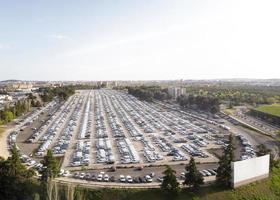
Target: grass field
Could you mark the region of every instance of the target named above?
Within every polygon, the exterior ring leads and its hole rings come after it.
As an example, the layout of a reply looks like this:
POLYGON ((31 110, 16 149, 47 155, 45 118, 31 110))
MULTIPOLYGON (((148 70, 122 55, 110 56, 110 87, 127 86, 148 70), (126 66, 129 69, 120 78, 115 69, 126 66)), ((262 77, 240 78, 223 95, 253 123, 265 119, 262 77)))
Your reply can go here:
POLYGON ((258 106, 255 110, 259 111, 273 115, 280 117, 280 104, 274 104, 270 105, 266 105, 258 106))
POLYGON ((230 109, 228 108, 223 110, 225 114, 226 113, 228 115, 233 115, 235 111, 234 109, 230 109))

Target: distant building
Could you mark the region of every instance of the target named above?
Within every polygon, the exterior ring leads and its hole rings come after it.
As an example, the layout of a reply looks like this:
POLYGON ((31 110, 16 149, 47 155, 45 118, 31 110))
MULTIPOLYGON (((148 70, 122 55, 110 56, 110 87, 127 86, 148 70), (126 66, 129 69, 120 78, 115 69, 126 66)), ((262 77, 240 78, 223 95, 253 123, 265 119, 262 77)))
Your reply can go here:
POLYGON ((12 84, 12 88, 16 90, 28 90, 33 88, 33 84, 29 83, 24 83, 20 82, 22 83, 16 83, 12 84))
POLYGON ((22 100, 27 98, 26 92, 9 92, 9 94, 12 98, 13 102, 18 102, 16 101, 22 100))
POLYGON ((2 104, 6 102, 11 102, 13 100, 12 96, 8 95, 0 95, 0 103, 2 104))
POLYGON ((185 88, 177 87, 170 87, 168 88, 168 92, 172 97, 173 99, 177 99, 177 97, 179 97, 181 95, 186 94, 186 90, 185 88))

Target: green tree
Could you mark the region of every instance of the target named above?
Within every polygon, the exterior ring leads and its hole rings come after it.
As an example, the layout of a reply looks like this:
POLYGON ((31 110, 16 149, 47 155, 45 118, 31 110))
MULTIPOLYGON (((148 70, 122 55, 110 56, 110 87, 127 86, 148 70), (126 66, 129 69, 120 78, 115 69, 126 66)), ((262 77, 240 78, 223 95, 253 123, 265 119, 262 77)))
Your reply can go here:
POLYGON ((52 151, 50 150, 48 150, 46 155, 43 160, 43 167, 41 180, 44 182, 46 182, 58 176, 60 169, 59 170, 59 165, 57 160, 53 155, 52 151))
POLYGON ((277 160, 276 162, 275 157, 270 148, 269 150, 264 144, 261 144, 257 145, 257 147, 258 151, 256 153, 258 157, 261 156, 263 156, 269 154, 270 156, 270 170, 277 164, 277 160))
POLYGON ((37 100, 35 104, 35 107, 41 107, 42 106, 40 102, 40 101, 37 100))
POLYGON ((4 113, 4 120, 6 123, 11 122, 14 118, 14 116, 12 112, 11 111, 7 111, 5 112, 4 113))
POLYGON ((166 170, 162 173, 164 174, 163 181, 161 185, 161 190, 166 194, 168 198, 176 197, 178 194, 180 190, 179 184, 176 177, 176 171, 173 170, 170 166, 166 166, 166 170))
POLYGON ((232 177, 231 172, 231 163, 234 159, 234 151, 233 138, 232 133, 229 137, 229 143, 225 149, 224 148, 224 153, 220 158, 219 162, 219 166, 217 170, 217 174, 216 179, 218 184, 221 185, 228 187, 232 186, 231 185, 231 181, 232 177))
POLYGON ((45 200, 52 199, 53 194, 54 195, 52 191, 53 185, 52 180, 56 177, 58 176, 60 169, 59 170, 59 165, 57 160, 53 155, 52 151, 50 150, 48 150, 46 156, 44 156, 43 163, 43 169, 41 173, 42 174, 41 179, 41 186, 42 192, 41 190, 42 198, 43 199, 47 199, 45 200))
POLYGON ((257 147, 258 151, 256 152, 257 156, 263 156, 270 153, 271 151, 271 150, 267 148, 264 144, 261 144, 257 145, 257 147))
POLYGON ((17 200, 18 199, 20 200, 29 199, 30 195, 34 192, 34 183, 32 179, 34 175, 34 171, 26 169, 26 167, 21 163, 19 154, 15 145, 14 145, 11 150, 11 155, 6 161, 2 158, 0 158, 0 199, 13 199, 17 200))
POLYGON ((196 190, 200 187, 200 185, 204 183, 204 181, 203 177, 199 171, 198 170, 196 166, 195 160, 192 156, 188 165, 187 165, 185 169, 186 169, 185 179, 183 184, 188 186, 196 190))

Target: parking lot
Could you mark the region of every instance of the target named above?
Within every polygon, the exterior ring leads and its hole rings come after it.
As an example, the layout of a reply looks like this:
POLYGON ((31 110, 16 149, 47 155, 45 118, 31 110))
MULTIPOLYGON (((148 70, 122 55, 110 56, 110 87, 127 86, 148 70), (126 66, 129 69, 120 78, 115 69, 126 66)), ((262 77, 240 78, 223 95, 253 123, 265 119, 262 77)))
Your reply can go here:
POLYGON ((237 110, 234 116, 238 118, 238 119, 255 127, 256 127, 261 130, 273 136, 274 136, 277 130, 279 130, 279 127, 277 127, 274 125, 267 123, 267 122, 252 116, 248 115, 248 114, 241 111, 242 110, 237 110))
MULTIPOLYGON (((213 118, 206 117, 201 114, 194 111, 183 111, 178 109, 176 105, 169 105, 157 102, 152 103, 141 101, 126 93, 113 90, 85 90, 77 92, 64 103, 54 102, 48 106, 33 119, 26 122, 18 132, 17 134, 11 134, 11 138, 16 138, 17 144, 23 155, 25 161, 29 163, 34 160, 30 166, 41 166, 37 162, 45 155, 48 149, 52 150, 55 156, 63 157, 62 168, 69 170, 94 169, 107 169, 113 166, 118 168, 135 167, 133 168, 169 165, 178 165, 188 163, 192 155, 198 163, 218 163, 218 158, 212 152, 213 149, 223 149, 227 144, 227 138, 230 132, 228 127, 219 123, 213 118), (29 156, 34 158, 25 158, 29 156)), ((245 159, 255 156, 253 148, 247 139, 240 135, 237 135, 244 149, 240 158, 245 159)))

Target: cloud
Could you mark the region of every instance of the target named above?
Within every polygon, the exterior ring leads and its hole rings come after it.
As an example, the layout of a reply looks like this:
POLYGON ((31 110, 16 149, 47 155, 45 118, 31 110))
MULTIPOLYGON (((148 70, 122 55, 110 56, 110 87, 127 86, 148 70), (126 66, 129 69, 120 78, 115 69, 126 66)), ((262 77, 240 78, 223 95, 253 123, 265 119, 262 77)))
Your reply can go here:
POLYGON ((62 40, 69 39, 69 37, 65 35, 59 34, 52 34, 48 36, 49 38, 53 39, 62 40))
POLYGON ((1 44, 0 45, 0 49, 10 49, 11 47, 11 45, 1 44))

